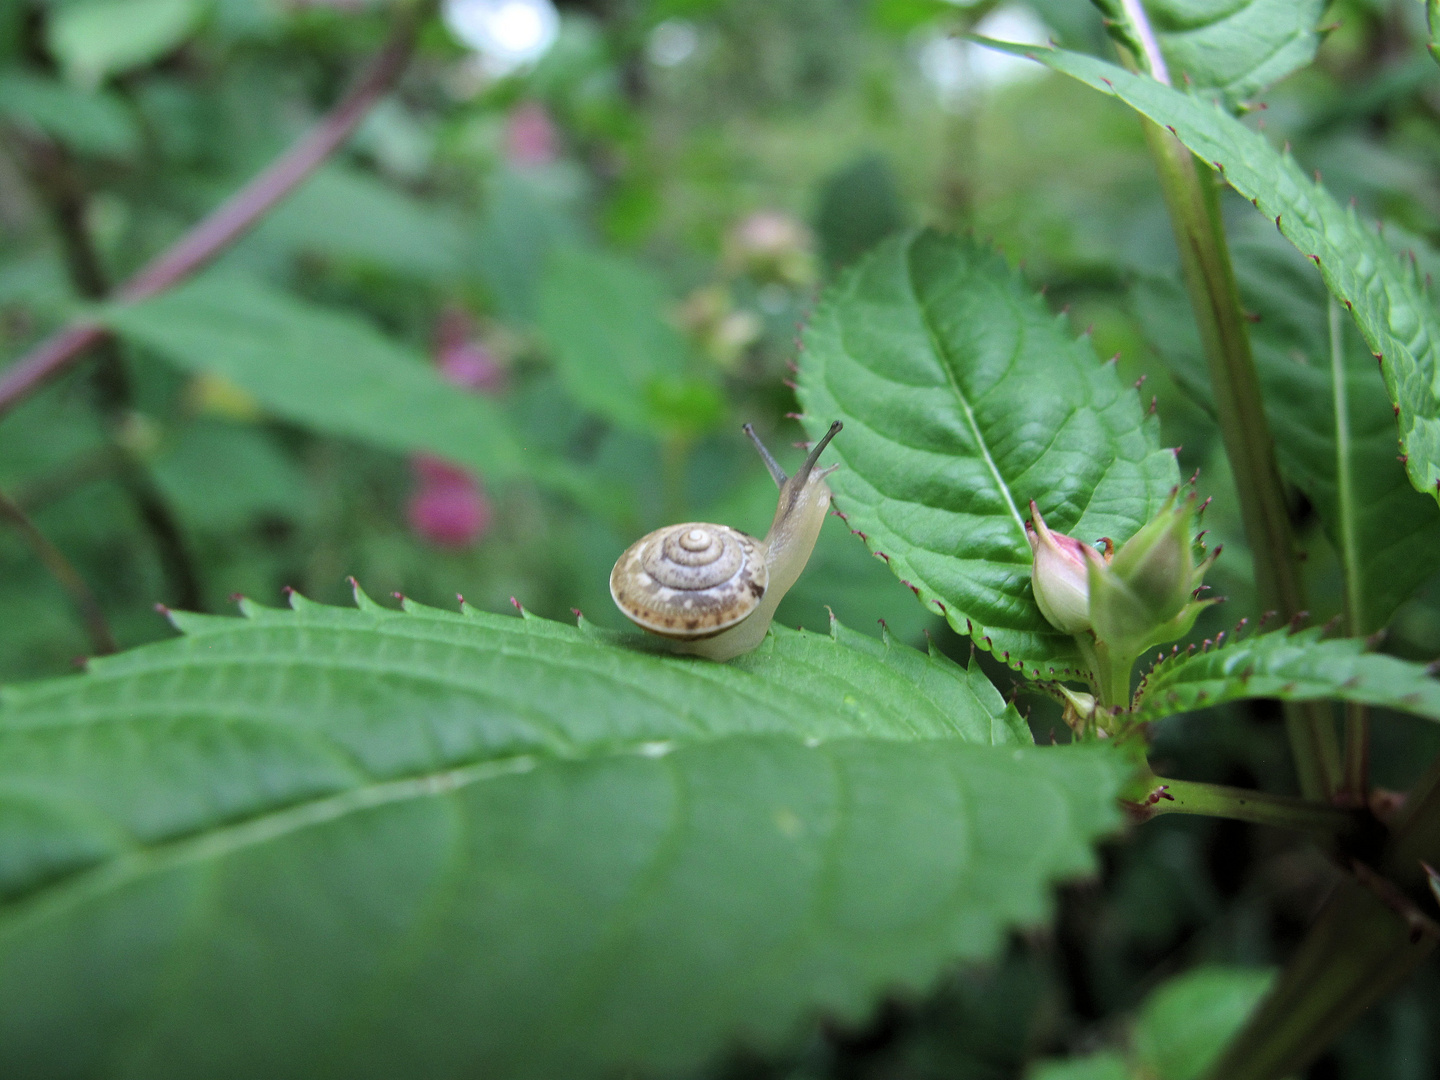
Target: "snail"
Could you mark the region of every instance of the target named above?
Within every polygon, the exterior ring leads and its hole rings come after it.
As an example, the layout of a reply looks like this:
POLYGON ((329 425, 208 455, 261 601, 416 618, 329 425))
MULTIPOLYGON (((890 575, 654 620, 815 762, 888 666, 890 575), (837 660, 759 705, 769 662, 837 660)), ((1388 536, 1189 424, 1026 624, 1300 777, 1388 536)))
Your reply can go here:
POLYGON ((838 466, 816 469, 818 457, 842 426, 838 420, 815 445, 794 477, 788 477, 747 423, 744 427, 781 491, 770 530, 762 541, 725 525, 692 522, 669 526, 645 535, 621 555, 610 575, 610 592, 620 610, 642 629, 670 640, 672 650, 723 662, 753 649, 763 640, 780 601, 799 576, 814 548, 832 497, 824 478, 838 466))

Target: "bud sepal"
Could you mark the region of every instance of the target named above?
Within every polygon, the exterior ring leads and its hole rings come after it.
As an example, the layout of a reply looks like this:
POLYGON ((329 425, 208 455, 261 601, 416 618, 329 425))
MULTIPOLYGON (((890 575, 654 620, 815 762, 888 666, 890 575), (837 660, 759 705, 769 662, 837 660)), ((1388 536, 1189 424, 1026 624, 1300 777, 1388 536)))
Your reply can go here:
POLYGON ((1193 493, 1181 499, 1177 488, 1160 511, 1117 550, 1107 538, 1099 542, 1105 551, 1049 529, 1032 500, 1032 524, 1026 529, 1032 550, 1032 590, 1042 614, 1051 625, 1075 638, 1101 707, 1094 715, 1108 710, 1122 710, 1128 705, 1131 673, 1136 659, 1150 648, 1185 636, 1203 609, 1219 600, 1199 599, 1205 574, 1219 553, 1219 549, 1197 563, 1193 493), (1083 560, 1083 581, 1078 571, 1083 560))

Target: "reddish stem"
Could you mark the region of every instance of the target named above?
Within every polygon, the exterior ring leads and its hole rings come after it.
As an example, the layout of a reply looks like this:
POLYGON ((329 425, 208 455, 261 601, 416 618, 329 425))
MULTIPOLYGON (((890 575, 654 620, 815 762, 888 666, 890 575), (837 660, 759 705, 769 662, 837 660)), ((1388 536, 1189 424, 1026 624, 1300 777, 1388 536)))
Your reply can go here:
MULTIPOLYGON (((348 139, 372 107, 390 90, 406 67, 421 23, 431 8, 434 0, 421 0, 403 18, 380 53, 345 97, 309 132, 254 179, 118 288, 115 294, 121 301, 136 302, 163 292, 200 269, 250 229, 274 206, 287 196, 348 139)), ((94 319, 78 319, 44 340, 0 375, 0 416, 112 332, 94 319)))

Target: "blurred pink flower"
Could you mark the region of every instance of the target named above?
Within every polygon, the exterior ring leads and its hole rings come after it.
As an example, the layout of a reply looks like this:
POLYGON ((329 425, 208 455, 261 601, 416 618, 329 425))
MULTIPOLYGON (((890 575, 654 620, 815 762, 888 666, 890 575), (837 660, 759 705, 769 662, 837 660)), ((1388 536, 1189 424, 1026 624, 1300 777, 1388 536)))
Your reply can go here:
POLYGON ((464 469, 429 454, 417 454, 412 459, 412 469, 420 487, 409 500, 407 514, 411 529, 419 537, 439 547, 458 549, 471 547, 483 537, 492 520, 492 507, 479 481, 464 469))
POLYGON ((541 166, 553 163, 558 155, 558 133, 545 106, 538 101, 521 102, 512 109, 506 121, 505 134, 505 158, 510 165, 523 168, 541 166))
POLYGON ((476 328, 472 319, 462 308, 451 306, 442 311, 435 333, 434 359, 443 377, 454 385, 484 394, 498 394, 504 388, 506 371, 490 347, 476 335, 476 328))

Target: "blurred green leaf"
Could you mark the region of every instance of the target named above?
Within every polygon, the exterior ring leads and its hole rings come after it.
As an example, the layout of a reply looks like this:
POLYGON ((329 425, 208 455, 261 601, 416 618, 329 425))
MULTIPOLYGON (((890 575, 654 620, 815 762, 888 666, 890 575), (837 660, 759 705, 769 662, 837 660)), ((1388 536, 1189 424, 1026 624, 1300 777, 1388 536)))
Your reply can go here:
POLYGON ((451 281, 465 273, 468 259, 459 225, 438 208, 426 204, 365 173, 332 164, 318 172, 262 222, 256 234, 258 241, 287 249, 365 263, 415 278, 451 281))
POLYGON ((1028 1073, 1027 1080, 1199 1080, 1274 982, 1274 971, 1240 967, 1200 966, 1164 983, 1146 998, 1132 1032, 1129 1058, 1112 1050, 1087 1056, 1039 1063, 1028 1073))
POLYGON ((821 189, 816 216, 816 228, 823 256, 832 267, 844 267, 855 261, 886 237, 906 226, 907 215, 893 170, 883 157, 871 154, 863 157, 828 178, 821 189))
POLYGON ((870 0, 870 16, 872 24, 881 30, 898 35, 907 35, 919 27, 943 17, 957 15, 957 5, 947 0, 870 0))
POLYGON ((299 468, 275 446, 272 438, 262 427, 203 420, 188 424, 150 467, 161 492, 189 526, 215 532, 250 526, 260 514, 275 514, 303 521, 314 509, 313 497, 299 468))
POLYGON ((1272 985, 1275 976, 1272 970, 1210 966, 1197 968, 1169 981, 1149 996, 1143 1006, 1133 1034, 1134 1053, 1143 1075, 1155 1076, 1160 1080, 1195 1080, 1203 1075, 1272 985))
POLYGON ((501 414, 490 401, 446 383, 423 356, 383 336, 362 319, 312 305, 245 278, 213 273, 154 299, 132 306, 114 306, 104 316, 119 333, 187 370, 215 372, 247 391, 271 414, 323 432, 353 438, 397 451, 428 451, 469 466, 494 480, 511 479, 530 471, 501 414))
MULTIPOLYGON (((1321 516, 1330 542, 1343 553, 1346 534, 1354 536, 1353 562, 1360 572, 1358 598, 1364 606, 1350 632, 1363 637, 1384 626, 1402 603, 1440 568, 1440 505, 1414 490, 1396 456, 1394 412, 1375 362, 1347 316, 1340 322, 1349 435, 1346 445, 1354 503, 1350 522, 1342 522, 1337 480, 1339 470, 1326 289, 1314 267, 1290 249, 1272 243, 1238 241, 1231 249, 1243 304, 1253 319, 1250 336, 1281 472, 1309 498, 1321 516)), ((1151 341, 1184 388, 1213 415, 1214 405, 1207 365, 1183 287, 1177 280, 1149 280, 1137 286, 1134 308, 1151 341)))
POLYGON ((578 243, 581 234, 567 210, 570 195, 561 186, 537 176, 525 176, 503 169, 489 183, 476 242, 476 261, 500 316, 517 324, 529 324, 537 318, 541 278, 550 253, 557 245, 578 243))
POLYGON ((1440 319, 1414 269, 1405 267, 1377 231, 1363 224, 1353 208, 1343 209, 1321 184, 1304 174, 1289 154, 1275 151, 1263 136, 1205 102, 1091 57, 1050 48, 985 42, 992 47, 1034 59, 1119 99, 1155 122, 1166 126, 1204 162, 1217 164, 1227 182, 1272 221, 1301 254, 1315 260, 1329 289, 1351 312, 1373 354, 1382 358, 1381 368, 1388 393, 1397 410, 1401 449, 1414 488, 1440 500, 1440 319))
POLYGON ((835 418, 847 423, 831 449, 843 466, 830 480, 839 508, 925 604, 1006 663, 1043 675, 1076 662, 1073 640, 1049 627, 1029 589, 1032 555, 1024 527, 1033 498, 1053 529, 1091 541, 1107 535, 1119 545, 1158 511, 1180 479, 1173 454, 1160 448, 1158 423, 1143 414, 1138 396, 1118 379, 1113 365, 1101 364, 1086 339, 1076 339, 996 252, 975 242, 927 232, 889 240, 828 289, 805 334, 798 392, 807 432, 816 439, 835 418))
POLYGON ((208 8, 207 0, 73 0, 69 3, 54 5, 48 28, 48 44, 69 78, 84 84, 96 84, 111 75, 150 63, 176 48, 190 35, 208 8))
POLYGON ((42 132, 78 153, 126 158, 138 147, 138 133, 132 116, 117 98, 103 91, 87 91, 46 77, 15 71, 0 73, 0 110, 9 120, 42 132))
POLYGON ((1052 880, 1092 869, 1091 843, 1120 824, 1114 799, 1126 766, 1106 746, 1037 748, 979 670, 833 628, 833 636, 777 630, 759 649, 729 666, 647 653, 600 632, 538 620, 424 609, 328 609, 296 598, 293 613, 246 606, 247 619, 178 615, 185 637, 92 663, 87 675, 6 689, 0 696, 0 823, 8 852, 0 868, 0 1069, 11 1076, 112 1072, 116 1061, 153 1078, 242 1073, 267 1076, 580 1077, 688 1071, 732 1042, 771 1047, 816 1013, 857 1020, 881 989, 925 987, 953 962, 993 954, 1012 926, 1045 917, 1052 880))
POLYGON ((1322 640, 1323 627, 1296 632, 1281 630, 1230 641, 1209 649, 1166 657, 1145 674, 1137 690, 1136 720, 1154 720, 1171 714, 1246 699, 1269 698, 1290 701, 1331 699, 1389 708, 1440 722, 1440 683, 1425 666, 1382 654, 1366 653, 1366 640, 1353 638, 1322 640))
POLYGON ((540 298, 540 326, 554 354, 564 385, 578 403, 615 424, 638 433, 694 435, 714 426, 724 415, 724 403, 716 387, 689 374, 690 356, 684 337, 665 318, 670 301, 660 280, 640 265, 620 255, 575 247, 555 249, 544 272, 540 298))

